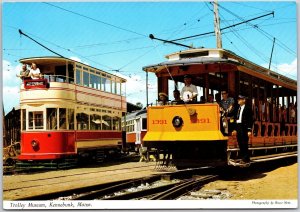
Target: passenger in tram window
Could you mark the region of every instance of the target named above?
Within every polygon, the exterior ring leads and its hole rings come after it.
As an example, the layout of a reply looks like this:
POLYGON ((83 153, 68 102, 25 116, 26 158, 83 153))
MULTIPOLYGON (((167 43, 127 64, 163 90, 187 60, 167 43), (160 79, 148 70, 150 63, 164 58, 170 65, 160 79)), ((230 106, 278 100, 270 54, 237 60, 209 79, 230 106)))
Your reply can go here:
POLYGON ((173 99, 171 102, 171 104, 174 105, 180 104, 184 104, 184 101, 180 99, 180 94, 179 90, 175 89, 173 92, 174 101, 173 99))
POLYGON ((22 80, 27 79, 31 78, 30 77, 29 75, 30 71, 27 67, 27 64, 24 64, 23 62, 22 67, 22 68, 19 75, 17 74, 16 76, 21 78, 22 80))
POLYGON ((234 119, 233 120, 234 112, 234 100, 232 97, 228 97, 228 92, 224 90, 221 91, 222 98, 220 102, 221 121, 221 131, 224 135, 228 135, 232 130, 234 119))
POLYGON ((212 103, 216 104, 217 102, 214 101, 214 97, 213 94, 208 94, 208 98, 206 103, 212 103))
POLYGON ((287 121, 287 113, 286 106, 284 105, 280 108, 281 118, 280 126, 281 130, 281 135, 284 135, 283 131, 284 133, 285 131, 285 125, 287 121))
POLYGON ((252 110, 250 106, 246 104, 246 97, 241 95, 238 96, 238 101, 239 107, 237 112, 235 115, 236 124, 235 131, 232 133, 237 135, 237 139, 240 151, 240 155, 241 159, 240 164, 246 164, 250 162, 250 158, 248 150, 248 145, 249 137, 252 133, 253 119, 253 114, 252 110))
POLYGON ((168 101, 168 95, 166 93, 162 92, 160 93, 159 94, 159 99, 158 104, 159 106, 166 105, 168 101))
POLYGON ((42 76, 40 70, 35 63, 32 63, 30 70, 30 73, 29 74, 32 79, 40 79, 42 76))
POLYGON ((290 119, 290 123, 296 123, 296 111, 295 106, 292 102, 290 105, 290 117, 289 115, 290 119))
POLYGON ((186 75, 184 76, 184 80, 185 86, 182 88, 181 93, 181 98, 184 102, 188 103, 191 102, 196 102, 197 100, 198 90, 197 92, 197 87, 191 83, 192 81, 192 79, 190 75, 186 75))
POLYGON ((221 92, 222 98, 220 102, 220 104, 222 112, 227 114, 232 112, 233 111, 234 103, 234 99, 232 97, 228 97, 228 92, 224 90, 222 91, 221 92))

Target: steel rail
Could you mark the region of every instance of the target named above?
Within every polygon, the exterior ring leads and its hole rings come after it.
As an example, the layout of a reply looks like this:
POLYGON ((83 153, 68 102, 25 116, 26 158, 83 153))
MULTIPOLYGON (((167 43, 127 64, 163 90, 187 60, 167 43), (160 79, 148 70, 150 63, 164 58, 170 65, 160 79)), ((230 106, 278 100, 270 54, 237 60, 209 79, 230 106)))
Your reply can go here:
POLYGON ((152 200, 170 200, 175 199, 184 194, 188 191, 192 190, 209 182, 216 180, 218 177, 218 175, 210 175, 206 176, 202 176, 199 178, 193 179, 189 179, 178 185, 174 187, 156 195, 149 199, 152 200))

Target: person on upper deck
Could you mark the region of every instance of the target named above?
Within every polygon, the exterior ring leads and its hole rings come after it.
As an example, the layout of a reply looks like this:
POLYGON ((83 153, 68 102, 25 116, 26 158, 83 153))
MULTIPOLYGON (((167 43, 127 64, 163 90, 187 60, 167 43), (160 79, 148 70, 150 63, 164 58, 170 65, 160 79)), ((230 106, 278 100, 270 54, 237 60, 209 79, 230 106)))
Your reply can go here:
POLYGON ((197 92, 197 87, 191 83, 192 81, 192 79, 190 75, 186 75, 184 76, 184 80, 185 86, 182 88, 181 93, 181 98, 183 101, 187 103, 192 102, 196 102, 197 100, 198 90, 197 92))
POLYGON ((174 101, 173 99, 171 102, 171 104, 174 105, 180 104, 184 104, 184 102, 181 98, 180 100, 180 94, 179 90, 175 89, 173 92, 174 101))
POLYGON ((33 79, 40 79, 42 76, 40 70, 35 63, 32 63, 31 66, 29 76, 33 79))
POLYGON ((23 63, 22 66, 22 68, 19 75, 17 74, 16 76, 21 78, 22 80, 30 78, 29 74, 30 72, 31 71, 27 68, 27 64, 23 63))
POLYGON ((158 104, 159 106, 166 105, 168 101, 168 95, 165 93, 164 92, 160 92, 159 95, 159 99, 158 104))

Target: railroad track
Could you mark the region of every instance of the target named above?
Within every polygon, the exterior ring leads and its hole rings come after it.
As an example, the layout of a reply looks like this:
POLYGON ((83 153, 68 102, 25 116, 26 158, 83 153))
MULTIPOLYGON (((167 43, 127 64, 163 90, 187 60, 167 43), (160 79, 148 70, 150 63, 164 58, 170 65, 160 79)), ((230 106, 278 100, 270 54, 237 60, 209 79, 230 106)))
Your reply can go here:
POLYGON ((17 200, 93 200, 97 199, 108 200, 125 200, 146 198, 149 199, 172 199, 200 186, 217 179, 218 175, 208 174, 214 172, 213 168, 208 167, 204 168, 200 168, 183 170, 161 174, 157 174, 146 178, 142 178, 113 182, 80 188, 46 194, 19 199, 17 200), (135 190, 134 188, 141 187, 141 185, 150 185, 152 186, 147 186, 143 189, 139 189, 135 190), (155 186, 151 185, 156 182, 162 181, 165 182, 155 186))

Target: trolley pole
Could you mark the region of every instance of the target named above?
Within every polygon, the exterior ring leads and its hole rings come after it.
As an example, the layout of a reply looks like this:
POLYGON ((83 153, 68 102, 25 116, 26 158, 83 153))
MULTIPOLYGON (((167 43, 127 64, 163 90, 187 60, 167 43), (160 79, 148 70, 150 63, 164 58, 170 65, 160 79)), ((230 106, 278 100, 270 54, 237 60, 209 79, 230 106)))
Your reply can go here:
POLYGON ((275 37, 274 36, 273 43, 271 53, 271 55, 269 65, 269 70, 271 66, 272 57, 274 48, 275 41, 275 37))

